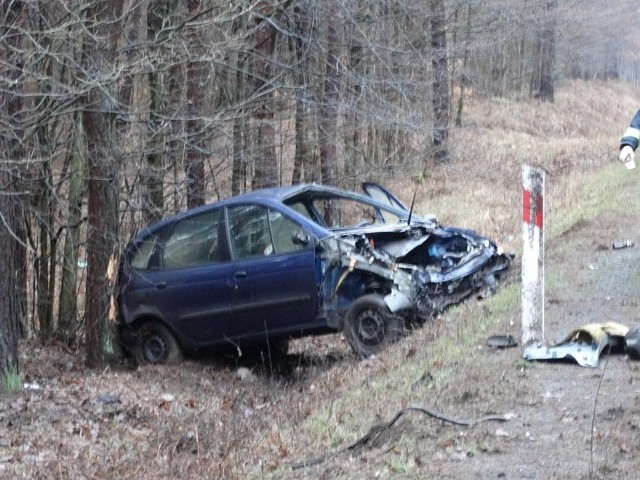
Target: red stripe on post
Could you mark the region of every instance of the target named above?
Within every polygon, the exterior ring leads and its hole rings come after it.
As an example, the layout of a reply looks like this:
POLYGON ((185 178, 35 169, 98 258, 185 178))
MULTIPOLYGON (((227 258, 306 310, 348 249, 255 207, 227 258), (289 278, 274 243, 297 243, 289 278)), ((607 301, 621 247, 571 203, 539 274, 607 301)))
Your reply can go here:
MULTIPOLYGON (((532 195, 531 191, 523 189, 523 222, 527 224, 531 224, 532 203, 531 199, 532 195)), ((542 228, 543 224, 543 199, 542 195, 534 195, 535 209, 535 226, 542 228)))

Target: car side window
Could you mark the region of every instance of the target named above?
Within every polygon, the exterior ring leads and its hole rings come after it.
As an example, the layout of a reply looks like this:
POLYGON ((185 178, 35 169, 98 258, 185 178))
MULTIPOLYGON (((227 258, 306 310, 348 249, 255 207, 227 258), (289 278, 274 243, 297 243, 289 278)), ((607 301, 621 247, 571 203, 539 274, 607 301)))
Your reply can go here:
POLYGON ((176 224, 168 238, 164 242, 161 265, 165 268, 183 268, 212 263, 220 261, 220 248, 218 240, 219 210, 216 209, 187 218, 176 224))
POLYGON ((375 207, 368 203, 352 199, 333 197, 335 198, 320 198, 314 199, 313 204, 314 208, 320 213, 326 225, 330 228, 341 228, 360 227, 378 224, 382 220, 377 214, 375 207))
POLYGON ((153 235, 145 240, 137 246, 135 251, 131 257, 130 264, 132 268, 139 269, 145 269, 149 268, 149 263, 152 253, 157 241, 158 235, 153 235))
POLYGON ((242 205, 232 207, 228 209, 230 242, 234 258, 239 259, 272 255, 292 252, 305 248, 304 242, 294 242, 294 234, 298 233, 298 236, 307 237, 299 225, 279 212, 260 205, 242 205))
POLYGON ((270 209, 269 214, 269 220, 273 241, 275 252, 276 254, 287 253, 303 249, 305 245, 299 242, 294 242, 294 235, 297 233, 301 233, 305 236, 301 227, 296 223, 279 212, 270 209))
POLYGON ((274 248, 269 226, 268 216, 268 212, 267 208, 259 205, 241 205, 228 208, 229 233, 230 243, 234 259, 240 259, 259 256, 266 256, 274 253, 274 248))

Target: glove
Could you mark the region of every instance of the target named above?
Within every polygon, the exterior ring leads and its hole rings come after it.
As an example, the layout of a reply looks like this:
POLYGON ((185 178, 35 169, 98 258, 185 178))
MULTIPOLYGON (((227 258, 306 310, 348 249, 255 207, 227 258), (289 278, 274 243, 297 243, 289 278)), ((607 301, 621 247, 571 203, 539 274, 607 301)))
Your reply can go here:
POLYGON ((619 158, 623 163, 632 162, 634 162, 634 151, 631 146, 628 145, 624 145, 620 151, 619 158))

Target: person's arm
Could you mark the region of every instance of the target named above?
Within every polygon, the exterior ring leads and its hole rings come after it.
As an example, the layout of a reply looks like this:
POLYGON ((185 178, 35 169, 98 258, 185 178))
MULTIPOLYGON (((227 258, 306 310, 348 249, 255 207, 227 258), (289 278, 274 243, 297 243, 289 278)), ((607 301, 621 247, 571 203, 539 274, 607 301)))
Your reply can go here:
POLYGON ((634 116, 629 127, 627 128, 620 141, 620 151, 619 158, 622 162, 632 164, 634 161, 634 151, 637 149, 640 142, 640 109, 634 116))

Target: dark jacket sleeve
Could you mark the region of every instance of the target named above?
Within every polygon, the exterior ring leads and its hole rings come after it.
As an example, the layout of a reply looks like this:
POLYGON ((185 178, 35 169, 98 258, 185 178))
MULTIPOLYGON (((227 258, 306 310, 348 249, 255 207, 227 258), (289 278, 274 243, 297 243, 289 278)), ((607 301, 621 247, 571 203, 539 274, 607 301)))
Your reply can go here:
POLYGON ((640 139, 640 109, 634 116, 629 127, 626 130, 620 142, 620 149, 626 145, 631 146, 635 151, 639 145, 640 139))

